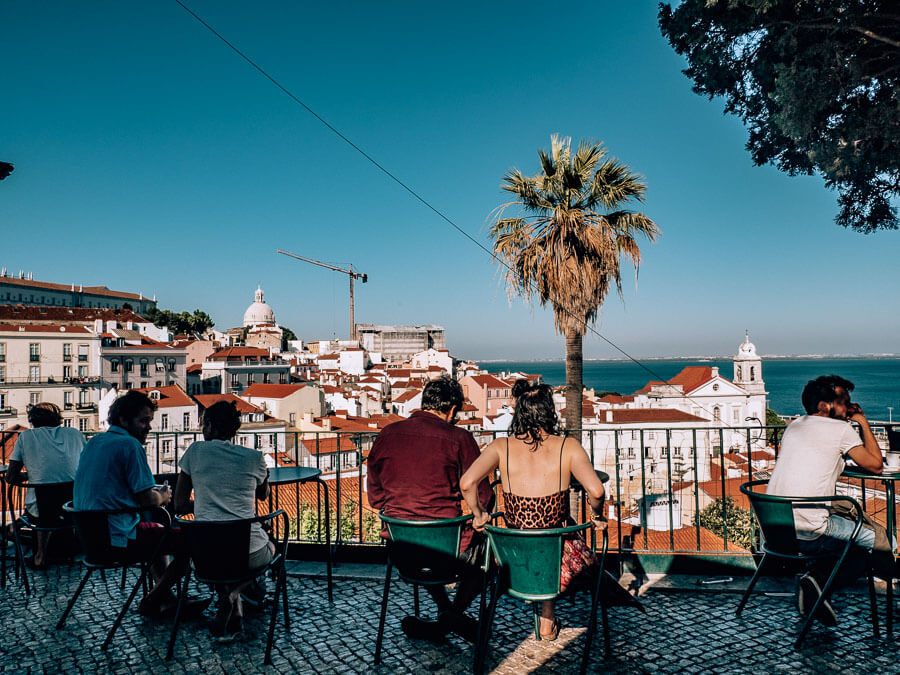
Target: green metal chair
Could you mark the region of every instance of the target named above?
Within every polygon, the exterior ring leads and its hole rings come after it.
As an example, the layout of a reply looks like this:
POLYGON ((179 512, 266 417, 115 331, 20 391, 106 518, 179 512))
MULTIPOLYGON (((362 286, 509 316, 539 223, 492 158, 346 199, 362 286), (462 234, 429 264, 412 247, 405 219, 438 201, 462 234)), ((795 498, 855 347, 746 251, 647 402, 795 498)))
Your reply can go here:
MULTIPOLYGON (((560 587, 561 568, 564 540, 568 537, 592 529, 591 522, 567 527, 547 529, 518 529, 502 528, 490 525, 485 528, 489 544, 484 565, 487 571, 492 555, 497 564, 496 573, 488 578, 482 598, 479 616, 479 638, 476 648, 474 671, 479 674, 483 672, 494 616, 500 595, 504 594, 534 603, 534 627, 536 639, 540 640, 538 602, 555 600, 561 596, 560 587), (491 598, 486 602, 487 594, 491 598)), ((591 587, 591 612, 582 659, 580 672, 585 674, 595 631, 598 605, 602 608, 605 651, 607 657, 611 652, 607 605, 600 602, 600 589, 605 575, 600 571, 591 587)), ((599 570, 604 570, 608 548, 608 533, 603 531, 599 570)), ((492 514, 492 521, 504 514, 492 514)), ((592 550, 596 546, 592 540, 592 550)))
POLYGON ((419 616, 418 586, 442 586, 457 582, 463 569, 459 559, 460 545, 463 528, 473 519, 472 515, 444 519, 426 520, 407 520, 379 515, 388 532, 387 544, 388 554, 384 587, 374 659, 376 665, 380 663, 392 573, 395 566, 400 579, 414 586, 414 613, 419 616))
MULTIPOLYGON (((828 599, 839 570, 863 525, 863 509, 856 500, 848 496, 837 495, 822 497, 799 497, 767 495, 755 488, 764 488, 769 480, 757 480, 743 483, 739 488, 748 498, 762 533, 760 550, 764 553, 736 611, 736 616, 740 616, 760 576, 766 560, 770 557, 808 562, 835 557, 833 553, 811 554, 802 552, 798 549, 794 517, 794 507, 800 505, 820 505, 824 507, 839 502, 847 503, 855 513, 856 525, 852 536, 837 559, 818 599, 804 621, 794 647, 799 647, 811 626, 815 614, 823 602, 828 599)), ((873 629, 876 638, 880 636, 873 574, 869 567, 868 581, 873 629)))

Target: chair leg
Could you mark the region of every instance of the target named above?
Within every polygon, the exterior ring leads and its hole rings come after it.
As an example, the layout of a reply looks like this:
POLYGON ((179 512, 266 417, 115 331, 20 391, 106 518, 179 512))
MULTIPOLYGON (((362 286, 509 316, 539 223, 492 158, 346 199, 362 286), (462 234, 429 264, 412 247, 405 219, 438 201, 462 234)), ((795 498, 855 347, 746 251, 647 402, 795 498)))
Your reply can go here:
MULTIPOLYGON (((868 584, 870 601, 871 615, 874 637, 879 640, 880 637, 879 623, 878 616, 877 605, 875 589, 874 578, 870 570, 868 577, 868 584)), ((892 582, 888 582, 889 585, 892 582)))
POLYGON ((139 578, 133 587, 124 605, 118 614, 106 638, 101 646, 101 650, 106 650, 110 643, 114 634, 118 628, 135 597, 150 569, 150 564, 142 566, 142 570, 139 578))
MULTIPOLYGON (((592 645, 596 624, 598 606, 600 602, 601 588, 603 580, 603 569, 601 568, 597 574, 597 578, 592 589, 592 600, 591 609, 580 671, 581 675, 585 675, 592 645)), ((606 623, 604 620, 604 630, 606 630, 606 623)))
MULTIPOLYGON (((280 595, 285 598, 283 588, 286 588, 286 577, 284 565, 284 560, 282 557, 282 562, 278 569, 276 585, 272 610, 268 632, 266 649, 264 661, 264 665, 271 665, 271 654, 273 645, 275 624, 276 624, 279 606, 278 599, 280 595)), ((287 616, 287 608, 285 605, 285 616, 287 616)))
POLYGON ((499 590, 499 582, 495 577, 491 584, 490 600, 484 612, 484 616, 480 621, 480 634, 476 645, 475 662, 473 669, 475 675, 483 675, 485 663, 491 633, 493 620, 500 593, 499 590))
MULTIPOLYGON (((284 577, 284 581, 282 585, 282 598, 285 627, 286 631, 290 631, 290 622, 288 606, 288 596, 286 588, 286 571, 282 562, 282 570, 284 577)), ((277 600, 277 592, 276 594, 276 602, 277 600)))
POLYGON ((748 586, 742 597, 738 607, 735 613, 736 616, 740 616, 761 574, 767 555, 768 554, 764 554, 755 572, 754 573, 748 586))
POLYGON ((179 584, 178 602, 171 632, 168 644, 166 656, 167 661, 172 658, 177 633, 180 623, 181 616, 187 593, 191 572, 189 567, 184 578, 179 584))
POLYGON ((419 588, 419 584, 413 584, 414 602, 414 615, 418 618, 420 615, 420 607, 419 588))
POLYGON ((56 629, 58 630, 62 629, 69 614, 79 596, 91 575, 94 569, 88 568, 85 573, 80 583, 72 597, 68 603, 64 612, 56 625, 56 629))
POLYGON ((21 542, 19 521, 16 518, 13 522, 13 528, 15 549, 16 561, 16 570, 21 569, 22 577, 27 597, 30 596, 31 592, 24 555, 24 551, 21 542))
POLYGON ((331 543, 330 514, 329 496, 328 487, 322 479, 318 477, 317 482, 322 486, 324 494, 325 510, 326 516, 325 521, 326 539, 327 555, 326 559, 327 571, 327 585, 328 599, 329 603, 333 603, 333 559, 334 553, 331 543))
POLYGON ((540 611, 539 607, 540 603, 536 602, 532 602, 532 606, 533 622, 534 626, 535 638, 538 641, 542 641, 540 630, 540 611))
POLYGON ((385 625, 392 571, 392 564, 389 559, 386 566, 386 572, 380 614, 378 631, 377 635, 375 652, 373 661, 376 666, 381 663, 381 654, 385 625))
POLYGON ((610 657, 612 653, 611 646, 611 631, 609 623, 608 610, 607 606, 601 603, 601 610, 603 623, 604 645, 605 657, 610 657))

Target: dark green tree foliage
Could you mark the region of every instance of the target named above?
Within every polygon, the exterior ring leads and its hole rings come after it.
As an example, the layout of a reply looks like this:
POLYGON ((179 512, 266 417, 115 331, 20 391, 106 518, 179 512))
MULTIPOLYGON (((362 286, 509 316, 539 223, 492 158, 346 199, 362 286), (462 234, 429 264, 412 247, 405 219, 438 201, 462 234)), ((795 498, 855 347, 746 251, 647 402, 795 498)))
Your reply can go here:
POLYGON ((182 334, 201 333, 215 325, 208 313, 195 309, 192 315, 186 311, 178 313, 170 310, 162 310, 151 308, 143 314, 144 318, 158 326, 168 327, 174 334, 182 334))
POLYGON ((838 191, 837 224, 865 233, 898 228, 896 199, 900 191, 900 5, 894 0, 685 0, 674 9, 667 3, 660 4, 659 21, 662 32, 679 55, 685 56, 689 67, 683 72, 694 81, 694 91, 712 98, 719 95, 726 99, 725 111, 739 116, 749 128, 747 147, 756 165, 771 164, 790 175, 820 173, 828 187, 838 191))
MULTIPOLYGON (((766 418, 765 425, 768 427, 786 427, 786 422, 782 419, 781 419, 775 411, 769 408, 766 408, 766 418)), ((775 445, 776 441, 783 435, 783 429, 769 429, 767 432, 767 443, 770 445, 775 445)))
POLYGON ((731 497, 717 498, 699 513, 699 524, 720 537, 725 538, 727 525, 727 541, 746 550, 750 550, 755 542, 755 522, 750 511, 737 506, 731 497))
POLYGON ((295 333, 289 328, 281 326, 282 334, 282 344, 281 346, 283 351, 287 351, 289 341, 298 339, 295 333))

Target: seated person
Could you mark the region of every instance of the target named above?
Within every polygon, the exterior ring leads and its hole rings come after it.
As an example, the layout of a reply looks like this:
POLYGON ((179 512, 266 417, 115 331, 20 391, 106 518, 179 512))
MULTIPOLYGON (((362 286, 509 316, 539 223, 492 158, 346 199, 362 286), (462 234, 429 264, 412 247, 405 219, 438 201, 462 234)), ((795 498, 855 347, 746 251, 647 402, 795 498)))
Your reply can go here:
MULTIPOLYGON (((389 516, 404 519, 441 519, 461 516, 460 476, 480 455, 471 432, 455 427, 456 415, 463 407, 464 397, 461 384, 446 375, 427 382, 422 393, 422 409, 416 411, 407 419, 387 425, 377 436, 367 460, 367 488, 369 503, 389 516)), ((481 564, 484 558, 484 536, 467 527, 462 533, 461 555, 464 571, 452 603, 443 586, 430 585, 425 587, 437 605, 438 621, 427 621, 414 616, 403 617, 401 629, 409 637, 440 642, 450 631, 474 643, 477 636, 477 621, 465 612, 482 588, 481 564)), ((494 500, 489 481, 485 480, 471 487, 484 508, 489 509, 494 500)))
MULTIPOLYGON (((168 485, 156 489, 143 444, 150 429, 156 405, 146 394, 132 389, 115 400, 108 411, 109 430, 90 439, 83 450, 74 481, 74 507, 79 510, 113 510, 137 507, 165 506, 172 498, 168 485)), ((172 529, 165 540, 163 554, 174 554, 174 560, 162 557, 156 560, 152 572, 155 584, 138 608, 139 613, 155 619, 175 612, 177 600, 170 588, 185 574, 189 562, 178 530, 172 529)), ((156 523, 141 522, 138 514, 109 515, 110 560, 131 562, 151 559, 165 533, 164 527, 156 523)), ((185 618, 198 617, 209 604, 208 600, 190 600, 183 612, 185 618)))
MULTIPOLYGON (((74 479, 80 456, 86 441, 82 433, 74 428, 61 426, 61 412, 58 406, 48 401, 34 404, 28 411, 27 416, 32 429, 24 431, 19 434, 9 461, 7 480, 12 485, 26 480, 34 484, 68 482, 74 479), (24 467, 27 475, 21 474, 24 467)), ((25 560, 31 569, 44 569, 46 565, 46 548, 50 532, 36 532, 33 556, 25 560)), ((25 496, 25 509, 34 523, 43 526, 53 527, 54 523, 42 523, 38 511, 34 490, 28 489, 25 496)))
MULTIPOLYGON (((602 514, 604 488, 594 469, 586 452, 577 440, 558 436, 558 419, 549 385, 518 380, 514 385, 515 410, 507 438, 497 438, 482 451, 481 455, 461 477, 460 486, 474 517, 473 528, 483 530, 489 519, 489 513, 482 509, 477 496, 476 487, 481 480, 499 468, 502 483, 506 523, 508 527, 520 529, 557 528, 575 524, 569 514, 569 481, 573 475, 585 489, 593 512, 592 522, 597 532, 606 529, 606 521, 602 514)), ((565 541, 561 569, 561 592, 581 584, 599 571, 597 558, 579 535, 565 541)), ((556 618, 552 601, 542 602, 540 625, 540 639, 556 640, 561 626, 556 618)))
MULTIPOLYGON (((203 416, 202 430, 205 440, 191 443, 180 462, 181 473, 176 484, 175 505, 176 514, 192 511, 198 521, 224 521, 256 517, 255 501, 268 498, 268 472, 262 453, 230 442, 241 425, 239 413, 232 402, 220 401, 207 408, 203 416), (193 504, 190 499, 192 489, 194 493, 193 504)), ((230 642, 242 629, 243 609, 240 594, 251 582, 234 587, 218 586, 217 615, 212 626, 212 633, 222 642, 230 642)), ((275 548, 259 523, 253 523, 250 531, 249 568, 254 569, 266 565, 273 559, 275 548)))

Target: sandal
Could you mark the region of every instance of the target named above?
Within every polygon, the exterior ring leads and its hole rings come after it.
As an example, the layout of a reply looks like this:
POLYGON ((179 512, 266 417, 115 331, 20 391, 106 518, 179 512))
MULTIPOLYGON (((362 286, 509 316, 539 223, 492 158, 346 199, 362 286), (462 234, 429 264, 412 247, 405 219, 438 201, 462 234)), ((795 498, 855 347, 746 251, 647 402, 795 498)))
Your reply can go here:
POLYGON ((540 632, 540 640, 554 641, 558 638, 560 631, 561 626, 559 620, 556 618, 554 618, 551 631, 547 633, 540 632))
POLYGON ((47 569, 48 565, 46 559, 40 564, 35 563, 33 555, 25 559, 25 565, 30 569, 36 571, 43 571, 47 569))

